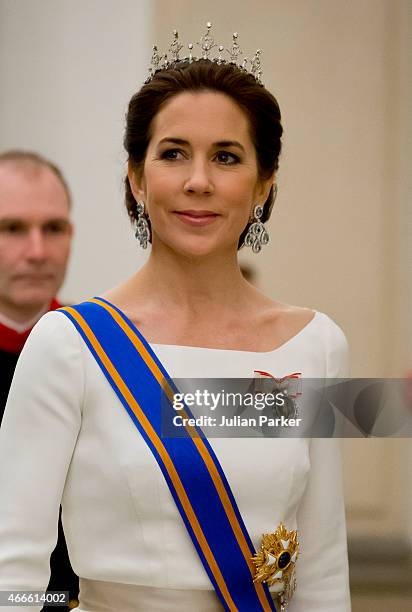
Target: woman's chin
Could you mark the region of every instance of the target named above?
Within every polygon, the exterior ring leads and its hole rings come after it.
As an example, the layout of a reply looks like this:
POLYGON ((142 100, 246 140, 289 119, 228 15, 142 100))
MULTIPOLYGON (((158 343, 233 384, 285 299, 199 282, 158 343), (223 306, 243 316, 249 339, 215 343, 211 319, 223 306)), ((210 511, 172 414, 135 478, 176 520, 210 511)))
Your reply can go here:
POLYGON ((211 257, 219 252, 219 250, 216 244, 212 245, 208 244, 187 244, 183 245, 180 245, 174 249, 176 253, 186 258, 197 259, 202 259, 207 257, 211 257))
POLYGON ((201 259, 205 257, 209 257, 220 254, 224 251, 229 251, 230 249, 229 244, 224 246, 215 238, 194 236, 189 239, 187 238, 180 240, 174 240, 167 243, 167 248, 179 255, 185 258, 197 258, 201 259))

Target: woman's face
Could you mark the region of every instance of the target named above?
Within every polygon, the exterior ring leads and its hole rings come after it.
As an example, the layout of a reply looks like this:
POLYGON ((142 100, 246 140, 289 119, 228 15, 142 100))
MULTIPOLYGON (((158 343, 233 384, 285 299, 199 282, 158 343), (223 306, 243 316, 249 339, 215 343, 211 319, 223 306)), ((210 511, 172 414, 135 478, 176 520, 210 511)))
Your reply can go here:
POLYGON ((153 248, 163 245, 186 256, 202 256, 219 252, 236 251, 239 237, 253 213, 253 207, 266 201, 273 179, 263 181, 259 179, 255 147, 250 136, 248 117, 231 98, 221 93, 209 92, 185 92, 175 96, 163 106, 154 119, 143 169, 139 174, 129 169, 129 177, 135 198, 144 201, 151 223, 153 248))

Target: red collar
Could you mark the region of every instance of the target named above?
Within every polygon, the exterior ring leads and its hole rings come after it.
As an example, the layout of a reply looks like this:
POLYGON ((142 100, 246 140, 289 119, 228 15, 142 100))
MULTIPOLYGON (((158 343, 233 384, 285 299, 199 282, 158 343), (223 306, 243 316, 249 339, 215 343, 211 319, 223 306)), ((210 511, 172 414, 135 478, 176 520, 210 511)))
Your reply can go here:
MULTIPOLYGON (((16 353, 20 353, 23 347, 32 328, 20 333, 0 323, 0 349, 9 352, 16 353)), ((49 307, 48 311, 55 310, 62 306, 57 300, 53 299, 49 307)))

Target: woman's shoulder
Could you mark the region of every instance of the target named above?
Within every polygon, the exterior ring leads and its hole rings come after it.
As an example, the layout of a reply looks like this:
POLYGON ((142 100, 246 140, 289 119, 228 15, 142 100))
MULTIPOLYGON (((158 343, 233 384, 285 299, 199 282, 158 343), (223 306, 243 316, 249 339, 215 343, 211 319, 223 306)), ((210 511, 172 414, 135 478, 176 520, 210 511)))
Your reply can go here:
POLYGON ((296 328, 303 327, 309 323, 313 319, 318 315, 317 311, 308 307, 303 307, 277 301, 271 300, 268 307, 268 315, 271 319, 291 328, 296 328))
POLYGON ((317 315, 324 344, 327 363, 327 376, 331 378, 349 377, 349 345, 345 334, 341 327, 329 316, 322 312, 318 312, 317 315))
POLYGON ((76 429, 79 423, 80 408, 82 404, 85 384, 85 375, 83 354, 77 332, 72 324, 60 310, 47 312, 37 323, 32 330, 19 357, 10 390, 5 414, 8 422, 16 424, 23 415, 26 422, 33 418, 36 423, 33 428, 38 427, 44 416, 48 422, 47 427, 56 420, 56 414, 67 422, 68 415, 71 413, 76 429))
POLYGON ((349 345, 345 333, 339 325, 334 319, 324 312, 315 310, 313 316, 311 326, 312 324, 313 337, 321 343, 324 351, 326 362, 326 376, 329 378, 339 378, 349 376, 349 345))
POLYGON ((38 321, 33 328, 31 333, 35 332, 46 336, 55 333, 63 334, 72 328, 73 328, 73 324, 69 322, 68 318, 65 314, 65 307, 63 307, 58 309, 46 312, 38 321))
POLYGON ((24 353, 35 353, 40 350, 41 354, 52 352, 54 356, 69 354, 74 350, 78 351, 79 345, 79 335, 73 324, 64 313, 62 309, 46 312, 35 325, 30 333, 23 350, 24 353))
POLYGON ((279 345, 282 344, 299 333, 313 322, 318 315, 316 311, 310 308, 297 306, 269 299, 265 299, 261 304, 261 307, 257 310, 259 319, 259 326, 267 338, 272 338, 276 339, 275 344, 279 345))
POLYGON ((297 306, 280 302, 270 301, 267 306, 265 314, 267 333, 276 339, 276 345, 280 346, 287 343, 296 337, 300 337, 302 341, 306 339, 310 345, 318 344, 326 356, 328 377, 347 376, 349 357, 348 343, 344 332, 337 322, 329 315, 321 311, 306 307, 297 306))
POLYGON ((266 309, 262 311, 267 324, 274 326, 293 336, 310 325, 316 327, 316 331, 324 336, 330 342, 342 343, 346 340, 344 332, 334 319, 325 313, 321 311, 308 307, 303 307, 277 301, 269 300, 266 309))

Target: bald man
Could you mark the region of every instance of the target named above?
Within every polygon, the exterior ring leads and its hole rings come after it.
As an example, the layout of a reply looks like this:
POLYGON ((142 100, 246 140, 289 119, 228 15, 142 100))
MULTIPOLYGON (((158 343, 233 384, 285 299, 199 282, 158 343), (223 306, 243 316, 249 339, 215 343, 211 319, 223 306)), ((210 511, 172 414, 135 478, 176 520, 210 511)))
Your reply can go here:
POLYGON ((0 402, 2 414, 17 358, 32 327, 45 312, 59 306, 55 297, 64 279, 71 244, 72 226, 70 219, 70 195, 65 181, 57 167, 36 154, 20 152, 10 152, 0 155, 0 365, 2 373, 0 387, 0 402))
MULTIPOLYGON (((55 297, 63 282, 69 257, 73 228, 70 218, 71 200, 69 190, 61 171, 52 163, 38 154, 21 151, 10 151, 0 155, 0 373, 0 423, 2 418, 7 396, 18 357, 33 326, 46 311, 57 309, 60 305, 55 297)), ((58 545, 51 558, 51 579, 48 590, 69 590, 72 598, 77 597, 78 581, 70 566, 60 521, 58 545)))

